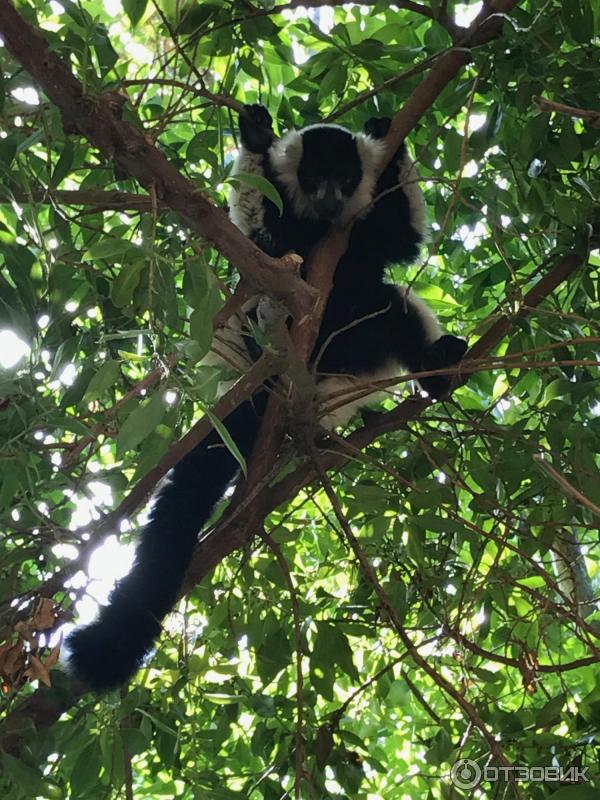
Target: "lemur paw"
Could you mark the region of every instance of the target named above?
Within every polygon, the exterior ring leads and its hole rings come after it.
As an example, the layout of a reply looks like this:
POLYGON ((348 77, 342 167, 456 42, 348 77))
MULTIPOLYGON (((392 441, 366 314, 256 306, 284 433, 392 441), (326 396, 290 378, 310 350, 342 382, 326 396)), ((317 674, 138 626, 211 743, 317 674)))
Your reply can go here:
POLYGON ((252 105, 244 105, 239 117, 239 125, 242 142, 244 146, 253 152, 261 154, 266 153, 273 141, 274 137, 272 126, 272 118, 268 110, 263 106, 259 104, 252 105))
MULTIPOLYGON (((467 344, 465 340, 452 335, 444 335, 432 344, 427 350, 423 358, 423 370, 429 370, 440 369, 458 364, 462 359, 467 350, 467 344)), ((447 393, 450 388, 452 376, 441 376, 424 377, 420 382, 422 388, 435 398, 441 397, 447 393)))
POLYGON ((464 339, 448 334, 442 336, 431 345, 428 350, 428 357, 430 361, 439 363, 439 368, 456 364, 461 361, 467 350, 467 343, 464 339))
POLYGON ((381 117, 383 118, 371 117, 365 124, 363 128, 363 132, 371 136, 372 138, 379 139, 385 138, 393 120, 389 117, 381 117))

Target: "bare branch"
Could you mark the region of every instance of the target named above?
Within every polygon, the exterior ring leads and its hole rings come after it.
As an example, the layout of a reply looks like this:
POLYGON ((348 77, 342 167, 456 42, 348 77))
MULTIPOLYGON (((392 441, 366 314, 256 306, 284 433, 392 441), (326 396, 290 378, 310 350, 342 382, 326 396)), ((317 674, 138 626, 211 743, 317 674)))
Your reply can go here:
POLYGON ((596 128, 600 128, 600 110, 588 109, 583 109, 549 100, 536 95, 531 98, 541 112, 557 113, 584 120, 592 127, 596 128))
POLYGON ((565 494, 571 498, 576 503, 583 506, 593 513, 595 516, 600 517, 600 508, 584 495, 574 486, 540 454, 534 454, 533 459, 544 472, 558 484, 565 494))
POLYGON ((242 103, 229 96, 211 92, 202 85, 191 85, 180 80, 155 77, 146 79, 129 79, 121 82, 121 86, 142 86, 161 85, 179 88, 196 96, 207 99, 213 104, 229 108, 239 113, 244 108, 242 103))

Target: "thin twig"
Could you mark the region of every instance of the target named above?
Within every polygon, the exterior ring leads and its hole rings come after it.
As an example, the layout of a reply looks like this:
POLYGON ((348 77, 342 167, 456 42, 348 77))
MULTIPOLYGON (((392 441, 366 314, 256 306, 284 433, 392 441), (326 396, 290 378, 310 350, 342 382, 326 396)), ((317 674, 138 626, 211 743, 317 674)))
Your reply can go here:
POLYGON ((600 110, 588 109, 584 109, 556 102, 535 95, 531 98, 539 110, 543 112, 553 113, 557 113, 581 119, 588 123, 591 127, 600 128, 600 110))
POLYGON ((543 471, 553 479, 572 500, 590 510, 595 516, 600 517, 600 508, 584 495, 569 482, 566 477, 556 470, 545 458, 542 454, 534 454, 533 459, 543 471))
POLYGON ((303 689, 304 685, 302 665, 302 647, 301 618, 297 592, 288 564, 279 545, 264 528, 258 533, 273 553, 282 572, 290 595, 294 630, 296 661, 296 717, 295 758, 296 772, 295 781, 295 800, 301 800, 302 780, 305 771, 304 766, 303 710, 304 702, 303 689))

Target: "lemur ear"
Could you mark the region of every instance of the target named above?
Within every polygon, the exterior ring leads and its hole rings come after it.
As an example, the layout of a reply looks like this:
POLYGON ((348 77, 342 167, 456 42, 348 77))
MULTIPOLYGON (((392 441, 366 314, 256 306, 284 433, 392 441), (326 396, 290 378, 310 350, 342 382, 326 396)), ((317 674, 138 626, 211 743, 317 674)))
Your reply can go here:
POLYGON ((393 120, 389 117, 381 117, 383 118, 371 117, 365 124, 363 128, 363 132, 375 139, 380 139, 385 138, 393 120))

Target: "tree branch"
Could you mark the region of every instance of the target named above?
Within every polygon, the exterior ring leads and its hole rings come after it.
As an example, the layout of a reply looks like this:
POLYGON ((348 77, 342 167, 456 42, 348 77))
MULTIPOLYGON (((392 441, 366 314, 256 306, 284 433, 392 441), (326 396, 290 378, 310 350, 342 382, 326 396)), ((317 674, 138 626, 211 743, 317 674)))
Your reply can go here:
POLYGON ((549 100, 536 95, 531 98, 541 112, 557 113, 581 119, 588 123, 591 127, 600 128, 600 110, 588 109, 583 109, 549 100))
POLYGON ((584 495, 574 486, 568 480, 568 479, 557 470, 540 454, 536 454, 532 457, 536 463, 562 490, 575 503, 581 505, 591 511, 595 516, 600 517, 600 508, 584 495))
POLYGON ((65 205, 80 206, 90 206, 94 212, 111 210, 118 211, 132 211, 141 212, 152 211, 153 205, 151 196, 129 192, 93 190, 36 190, 29 192, 25 192, 20 188, 0 185, 0 197, 8 201, 13 200, 20 204, 39 203, 61 203, 65 205))
POLYGON ((491 753, 505 766, 510 765, 494 735, 480 716, 476 709, 457 688, 430 664, 429 660, 420 654, 405 628, 393 604, 381 584, 373 567, 363 551, 344 514, 339 501, 328 478, 326 471, 321 464, 318 455, 315 454, 313 461, 320 480, 343 532, 344 536, 360 566, 363 575, 371 586, 400 640, 416 665, 431 678, 436 685, 452 698, 478 730, 488 745, 491 753))
POLYGON ((183 81, 158 77, 143 79, 130 79, 121 81, 120 85, 125 87, 132 86, 150 86, 155 85, 168 86, 179 88, 196 96, 204 98, 208 100, 213 104, 228 108, 238 113, 242 111, 243 107, 242 103, 229 96, 211 92, 202 85, 198 86, 194 84, 191 85, 183 81))

